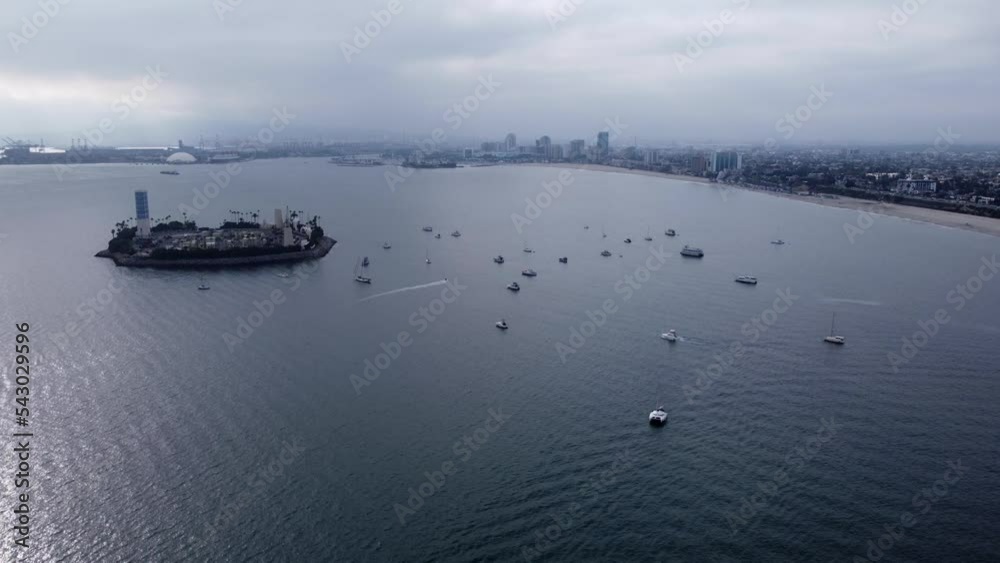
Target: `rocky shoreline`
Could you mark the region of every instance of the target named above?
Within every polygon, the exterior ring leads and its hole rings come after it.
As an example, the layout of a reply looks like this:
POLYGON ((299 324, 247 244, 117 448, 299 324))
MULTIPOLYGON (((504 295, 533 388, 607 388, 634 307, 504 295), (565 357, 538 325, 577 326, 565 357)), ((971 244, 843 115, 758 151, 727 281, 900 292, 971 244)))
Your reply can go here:
POLYGON ((286 253, 243 257, 201 258, 193 259, 166 260, 112 253, 106 250, 97 253, 95 257, 111 258, 118 267, 158 268, 165 269, 207 268, 252 266, 279 263, 303 261, 323 258, 330 252, 336 243, 334 239, 324 236, 314 249, 286 253))

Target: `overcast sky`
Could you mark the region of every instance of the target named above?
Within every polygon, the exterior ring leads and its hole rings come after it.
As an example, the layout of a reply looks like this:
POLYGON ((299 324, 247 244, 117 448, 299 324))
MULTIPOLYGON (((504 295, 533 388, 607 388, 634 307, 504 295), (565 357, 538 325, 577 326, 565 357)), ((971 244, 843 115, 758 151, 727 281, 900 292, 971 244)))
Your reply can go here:
POLYGON ((398 0, 401 9, 384 25, 373 23, 372 11, 387 10, 390 0, 182 0, 131 2, 104 0, 5 0, 0 11, 0 136, 44 138, 49 145, 63 145, 109 118, 114 129, 106 137, 108 144, 162 144, 207 137, 252 134, 268 124, 276 107, 296 116, 281 136, 365 137, 364 131, 424 136, 441 126, 452 140, 462 137, 499 138, 513 130, 523 145, 545 133, 558 140, 592 137, 611 118, 628 125, 618 142, 762 142, 772 136, 785 142, 775 123, 809 100, 812 86, 832 92, 788 142, 934 142, 939 128, 951 127, 963 142, 1000 142, 1000 34, 996 29, 997 0, 642 0, 398 0), (456 129, 444 112, 475 92, 481 78, 490 77, 499 86, 456 129), (167 75, 126 115, 116 101, 142 85, 149 66, 167 75), (703 52, 685 51, 710 20, 719 20, 729 10, 718 37, 702 34, 703 52), (355 45, 356 27, 379 32, 347 61, 344 45, 355 45), (899 28, 890 28, 894 5, 920 6, 899 28), (46 1, 60 7, 55 17, 37 15, 46 1), (22 17, 46 23, 33 35, 22 17))

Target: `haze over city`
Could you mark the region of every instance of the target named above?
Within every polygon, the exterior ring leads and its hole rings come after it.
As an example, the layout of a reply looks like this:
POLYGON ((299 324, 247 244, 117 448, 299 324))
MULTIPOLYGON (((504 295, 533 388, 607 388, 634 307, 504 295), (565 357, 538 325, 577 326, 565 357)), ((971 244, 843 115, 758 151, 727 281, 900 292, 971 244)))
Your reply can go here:
POLYGON ((105 143, 120 145, 164 144, 180 138, 251 135, 265 125, 276 107, 297 116, 286 136, 350 140, 421 137, 446 124, 444 113, 474 93, 483 78, 497 87, 450 135, 449 140, 501 139, 510 130, 525 138, 589 139, 612 118, 629 124, 628 141, 641 144, 715 142, 760 144, 776 134, 776 122, 808 102, 815 88, 831 95, 796 132, 792 143, 932 143, 940 128, 952 127, 965 143, 997 143, 1000 40, 991 17, 996 6, 987 0, 802 2, 753 0, 604 2, 599 0, 366 2, 186 0, 148 4, 109 1, 54 0, 5 4, 0 28, 6 36, 0 57, 0 134, 63 147, 107 117, 116 123, 105 143), (143 83, 150 69, 163 78, 121 117, 121 99, 143 83))

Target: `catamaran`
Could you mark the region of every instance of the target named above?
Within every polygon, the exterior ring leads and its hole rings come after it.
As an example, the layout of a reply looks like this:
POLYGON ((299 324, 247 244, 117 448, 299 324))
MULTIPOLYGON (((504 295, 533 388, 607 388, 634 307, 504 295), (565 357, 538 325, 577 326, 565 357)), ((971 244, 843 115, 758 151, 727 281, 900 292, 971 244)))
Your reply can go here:
POLYGON ((668 417, 667 413, 662 406, 661 406, 656 409, 650 413, 649 417, 649 421, 650 425, 655 426, 662 426, 666 424, 668 417))

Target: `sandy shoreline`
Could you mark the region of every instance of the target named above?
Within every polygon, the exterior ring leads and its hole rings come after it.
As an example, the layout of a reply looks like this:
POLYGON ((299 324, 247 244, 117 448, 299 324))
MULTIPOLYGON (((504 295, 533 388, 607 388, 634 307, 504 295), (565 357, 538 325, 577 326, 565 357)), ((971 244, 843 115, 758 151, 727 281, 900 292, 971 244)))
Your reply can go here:
POLYGON ((535 164, 541 166, 640 175, 696 183, 716 187, 720 189, 740 189, 813 204, 900 218, 1000 237, 1000 219, 996 219, 963 214, 940 210, 886 203, 840 196, 835 199, 816 196, 802 196, 741 187, 735 185, 714 183, 704 178, 621 168, 603 165, 587 164, 554 163, 552 164, 535 164))

